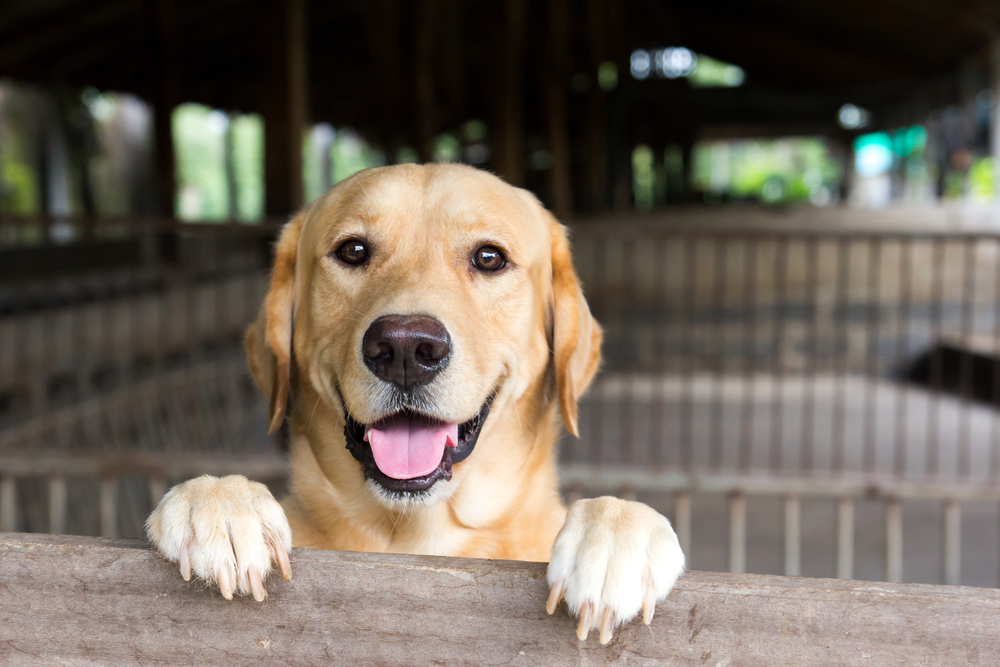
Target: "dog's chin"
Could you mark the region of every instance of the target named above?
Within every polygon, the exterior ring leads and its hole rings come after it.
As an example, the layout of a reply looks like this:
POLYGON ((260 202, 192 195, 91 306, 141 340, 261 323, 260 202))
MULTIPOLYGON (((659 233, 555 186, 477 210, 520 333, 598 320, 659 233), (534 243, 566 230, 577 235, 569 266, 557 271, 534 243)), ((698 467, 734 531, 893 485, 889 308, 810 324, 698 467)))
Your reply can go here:
MULTIPOLYGON (((347 448, 355 459, 361 463, 368 490, 382 503, 391 507, 400 507, 436 503, 451 497, 455 491, 455 485, 452 481, 453 471, 452 466, 464 460, 472 453, 489 412, 492 401, 490 397, 475 415, 464 423, 451 425, 453 435, 457 435, 457 441, 444 447, 440 460, 432 470, 416 477, 393 477, 380 468, 368 439, 369 433, 380 426, 361 424, 347 414, 344 432, 347 448)), ((423 414, 407 411, 401 411, 383 418, 380 423, 402 418, 424 423, 441 424, 438 420, 423 414)))

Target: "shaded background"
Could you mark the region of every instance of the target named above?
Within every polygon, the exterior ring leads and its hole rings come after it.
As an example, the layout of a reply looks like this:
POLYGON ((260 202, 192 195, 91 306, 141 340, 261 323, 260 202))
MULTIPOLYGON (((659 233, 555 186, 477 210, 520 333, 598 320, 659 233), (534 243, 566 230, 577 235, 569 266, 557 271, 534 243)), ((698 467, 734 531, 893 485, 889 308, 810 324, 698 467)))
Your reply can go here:
POLYGON ((201 472, 244 472, 282 490, 287 469, 279 439, 266 436, 266 407, 247 378, 240 337, 262 301, 274 234, 291 213, 359 169, 402 162, 466 162, 529 189, 573 228, 576 262, 594 311, 607 330, 604 369, 582 406, 582 438, 564 440, 561 454, 567 498, 607 491, 649 501, 673 519, 693 568, 997 586, 1000 581, 1000 210, 996 161, 1000 148, 1000 6, 976 0, 670 2, 589 0, 373 1, 6 0, 0 3, 0 529, 139 536, 143 520, 169 484, 201 472))

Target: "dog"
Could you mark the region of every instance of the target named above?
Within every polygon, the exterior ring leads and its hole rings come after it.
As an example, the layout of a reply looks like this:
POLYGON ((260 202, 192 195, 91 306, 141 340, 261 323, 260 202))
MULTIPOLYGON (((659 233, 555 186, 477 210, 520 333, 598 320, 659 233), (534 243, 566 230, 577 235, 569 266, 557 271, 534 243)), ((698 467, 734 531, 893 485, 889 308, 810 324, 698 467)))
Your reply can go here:
POLYGON ((560 421, 571 434, 578 435, 578 401, 599 367, 602 331, 590 313, 572 264, 567 230, 531 195, 486 172, 462 165, 394 165, 366 170, 343 181, 288 222, 278 239, 269 293, 245 340, 252 377, 269 399, 271 432, 288 422, 291 467, 290 492, 280 506, 264 486, 239 476, 197 478, 171 488, 147 521, 148 536, 164 557, 178 564, 185 581, 193 574, 216 586, 228 600, 236 593, 265 599, 264 581, 274 565, 289 579, 291 547, 548 561, 549 614, 565 599, 582 641, 595 629, 606 644, 617 627, 640 613, 649 625, 657 601, 664 599, 684 569, 684 556, 668 519, 644 504, 607 497, 579 500, 566 510, 559 495, 556 452, 560 421))

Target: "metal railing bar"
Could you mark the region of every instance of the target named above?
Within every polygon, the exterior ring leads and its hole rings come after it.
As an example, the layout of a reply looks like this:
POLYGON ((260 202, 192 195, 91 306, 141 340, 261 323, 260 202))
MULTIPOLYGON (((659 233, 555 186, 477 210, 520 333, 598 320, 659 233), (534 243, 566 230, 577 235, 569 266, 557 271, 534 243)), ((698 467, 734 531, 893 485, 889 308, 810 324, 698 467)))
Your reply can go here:
POLYGON ((885 503, 885 529, 886 533, 885 554, 886 563, 885 568, 885 581, 892 583, 898 583, 902 581, 903 575, 903 537, 902 506, 899 498, 888 498, 885 503))
POLYGON ((853 579, 854 545, 854 503, 851 497, 839 497, 837 503, 836 576, 840 579, 853 579))
POLYGON ((690 471, 678 470, 652 471, 644 468, 598 467, 567 464, 560 467, 560 480, 565 485, 576 484, 596 492, 613 492, 627 485, 641 493, 650 492, 674 493, 678 492, 737 493, 760 496, 798 495, 802 497, 835 498, 895 497, 901 499, 953 499, 960 502, 1000 502, 1000 483, 994 480, 978 482, 966 480, 942 481, 937 478, 900 478, 892 474, 876 473, 849 473, 833 474, 817 471, 807 476, 733 471, 729 473, 709 469, 690 471))
POLYGON ((946 585, 960 585, 961 581, 961 506, 955 499, 949 499, 944 502, 943 513, 943 580, 946 585))
POLYGON ((784 525, 784 575, 789 576, 799 576, 801 572, 801 509, 800 500, 797 495, 786 495, 783 503, 784 525))
POLYGON ((733 493, 729 499, 730 524, 729 547, 729 572, 734 573, 744 573, 746 569, 746 539, 747 535, 746 524, 746 500, 744 495, 740 493, 733 493))
POLYGON ((682 550, 689 564, 691 560, 692 536, 692 518, 691 496, 687 491, 679 491, 674 494, 675 519, 673 525, 676 534, 682 550))

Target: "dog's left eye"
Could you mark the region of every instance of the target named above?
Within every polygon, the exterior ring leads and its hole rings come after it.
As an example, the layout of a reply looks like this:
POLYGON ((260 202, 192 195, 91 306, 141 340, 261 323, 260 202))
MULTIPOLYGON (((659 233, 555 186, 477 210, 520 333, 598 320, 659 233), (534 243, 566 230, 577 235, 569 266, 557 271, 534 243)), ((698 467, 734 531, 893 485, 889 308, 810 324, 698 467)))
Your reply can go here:
POLYGON ((370 253, 368 246, 363 242, 357 239, 351 239, 342 243, 333 253, 338 259, 346 264, 354 266, 362 265, 369 259, 370 253))
POLYGON ((507 259, 501 250, 494 246, 490 245, 486 245, 479 248, 473 255, 473 263, 478 270, 489 272, 495 272, 504 268, 507 263, 507 259))

